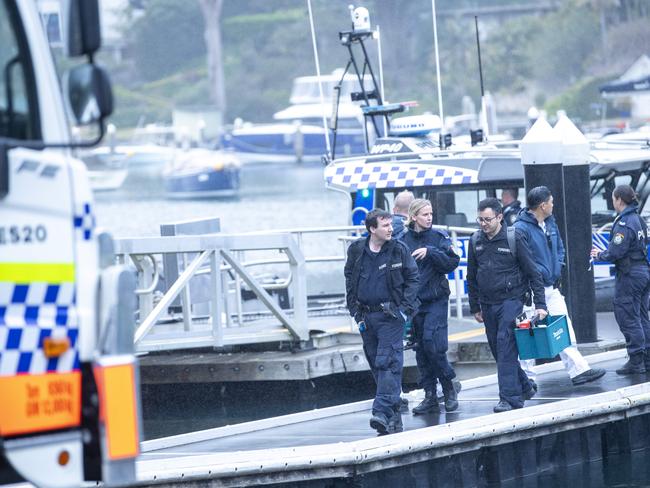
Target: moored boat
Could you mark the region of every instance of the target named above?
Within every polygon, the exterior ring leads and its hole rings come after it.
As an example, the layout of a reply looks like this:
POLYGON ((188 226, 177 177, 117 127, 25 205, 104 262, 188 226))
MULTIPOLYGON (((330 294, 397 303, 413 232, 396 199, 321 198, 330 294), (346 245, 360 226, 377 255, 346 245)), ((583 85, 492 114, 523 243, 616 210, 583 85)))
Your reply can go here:
POLYGON ((167 196, 171 198, 204 198, 233 196, 238 193, 240 186, 240 163, 236 155, 229 151, 194 148, 178 153, 175 159, 163 172, 163 178, 164 186, 167 196))

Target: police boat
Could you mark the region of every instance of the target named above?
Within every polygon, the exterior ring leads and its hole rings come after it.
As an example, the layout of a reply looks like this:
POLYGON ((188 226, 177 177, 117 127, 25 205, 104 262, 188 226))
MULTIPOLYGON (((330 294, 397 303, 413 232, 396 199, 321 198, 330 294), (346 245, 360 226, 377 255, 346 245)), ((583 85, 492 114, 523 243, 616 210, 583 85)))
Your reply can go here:
MULTIPOLYGON (((503 188, 516 188, 524 200, 524 171, 519 141, 487 142, 482 130, 471 131, 468 143, 452 141, 451 135, 446 134, 440 118, 434 115, 395 116, 409 110, 411 103, 384 103, 376 81, 372 88, 352 95, 366 102, 362 109, 370 127, 377 129, 369 136, 375 136, 365 155, 352 157, 324 156, 326 188, 344 192, 350 196, 350 219, 352 224, 360 226, 371 208, 391 209, 395 196, 403 190, 411 190, 416 197, 431 200, 434 211, 433 224, 447 227, 462 258, 458 273, 449 277, 452 296, 466 297, 465 273, 468 236, 478 227, 474 220, 479 200, 488 197, 500 197, 503 188), (385 124, 387 130, 384 136, 381 129, 385 124)), ((600 141, 591 143, 590 169, 593 234, 593 245, 604 248, 609 240, 608 228, 615 216, 611 201, 611 193, 617 184, 630 184, 640 195, 642 210, 650 194, 650 146, 643 141, 636 144, 600 141)), ((375 81, 364 43, 373 37, 369 28, 339 33, 339 38, 350 54, 348 66, 352 66, 358 74, 368 72, 375 81), (358 61, 355 49, 361 52, 362 62, 358 61)), ((609 263, 593 263, 598 304, 610 304, 613 293, 613 266, 609 263)))

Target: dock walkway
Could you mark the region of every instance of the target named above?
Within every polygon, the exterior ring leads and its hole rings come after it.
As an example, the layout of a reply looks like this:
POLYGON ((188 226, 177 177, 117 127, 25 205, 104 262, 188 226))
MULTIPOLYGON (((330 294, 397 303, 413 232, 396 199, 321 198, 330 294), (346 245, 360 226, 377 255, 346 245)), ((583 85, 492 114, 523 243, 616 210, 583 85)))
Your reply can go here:
MULTIPOLYGON (((403 413, 404 433, 377 437, 368 424, 372 401, 365 401, 144 442, 138 469, 140 482, 177 486, 198 485, 209 482, 211 486, 242 486, 289 483, 293 486, 347 486, 351 480, 358 486, 374 486, 400 476, 400 480, 424 479, 426 483, 409 482, 402 486, 478 486, 486 483, 522 477, 557 467, 600 460, 609 455, 650 447, 650 387, 646 375, 620 376, 613 371, 624 361, 625 350, 615 350, 591 356, 588 361, 609 371, 602 380, 574 388, 560 362, 537 366, 539 393, 523 409, 497 414, 491 412, 499 397, 495 374, 466 381, 459 396, 460 407, 456 412, 415 416, 403 413)), ((422 391, 409 394, 411 408, 421 399, 422 391)))
MULTIPOLYGON (((219 382, 272 381, 306 381, 330 375, 370 371, 363 352, 360 335, 348 316, 340 316, 309 318, 309 329, 313 331, 311 347, 301 350, 283 349, 277 348, 273 351, 244 351, 220 352, 211 348, 167 351, 140 356, 141 378, 144 384, 171 384, 181 382, 202 383, 219 382)), ((451 317, 449 321, 449 346, 448 357, 461 379, 485 374, 494 370, 494 362, 488 347, 483 325, 471 319, 459 319, 451 317)), ((578 345, 585 355, 624 347, 624 340, 610 311, 597 315, 598 342, 578 345)), ((405 381, 411 383, 416 382, 415 359, 414 351, 405 351, 405 381)), ((227 329, 224 337, 228 342, 228 335, 237 333, 237 328, 227 329)), ((255 334, 255 328, 246 328, 246 334, 255 334)), ((270 329, 264 328, 258 334, 270 334, 270 329)))

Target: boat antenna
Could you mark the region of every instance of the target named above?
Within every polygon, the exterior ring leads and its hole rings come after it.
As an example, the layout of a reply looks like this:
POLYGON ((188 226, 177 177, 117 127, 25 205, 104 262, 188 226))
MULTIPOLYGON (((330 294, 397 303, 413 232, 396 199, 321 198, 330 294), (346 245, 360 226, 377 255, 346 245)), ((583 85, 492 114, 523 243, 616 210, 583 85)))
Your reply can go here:
POLYGON ((441 133, 444 132, 444 115, 442 97, 442 93, 440 72, 439 51, 438 46, 437 23, 437 18, 436 11, 435 0, 432 0, 432 14, 433 22, 434 44, 435 56, 436 68, 437 86, 438 98, 439 114, 441 125, 441 133))
MULTIPOLYGON (((307 0, 309 16, 314 57, 318 81, 321 108, 325 106, 322 80, 316 39, 311 2, 311 0, 307 0)), ((322 110, 322 119, 325 137, 327 156, 330 157, 331 151, 329 136, 329 129, 328 129, 326 113, 322 110)))
POLYGON ((476 39, 478 55, 479 74, 480 78, 481 100, 481 108, 482 114, 481 119, 481 124, 483 128, 484 137, 486 140, 489 135, 489 131, 487 117, 487 107, 485 99, 484 85, 481 56, 480 41, 479 37, 478 18, 479 17, 475 16, 475 23, 476 39))
MULTIPOLYGON (((376 27, 376 35, 378 50, 379 75, 380 91, 381 97, 384 102, 386 101, 384 82, 383 69, 382 57, 381 42, 380 27, 378 24, 376 27)), ((383 121, 384 133, 383 131, 385 137, 388 133, 387 121, 384 117, 383 121)), ((365 83, 365 79, 361 81, 365 83)))

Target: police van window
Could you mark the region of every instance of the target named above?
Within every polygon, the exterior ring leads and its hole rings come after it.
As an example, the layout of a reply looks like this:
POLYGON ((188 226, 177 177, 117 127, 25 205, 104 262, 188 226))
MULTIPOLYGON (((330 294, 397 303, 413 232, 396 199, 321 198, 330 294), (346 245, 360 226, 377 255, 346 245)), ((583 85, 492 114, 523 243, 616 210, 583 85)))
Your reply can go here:
POLYGON ((37 122, 36 93, 33 81, 33 76, 24 33, 16 11, 16 5, 12 2, 0 1, 0 137, 7 137, 24 140, 29 139, 38 139, 40 135, 37 122))

